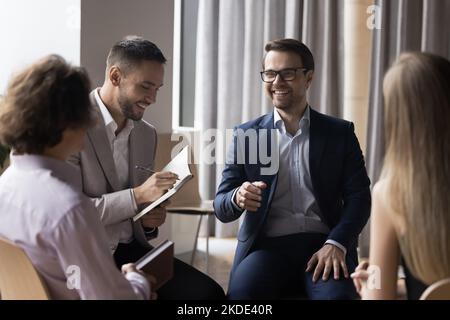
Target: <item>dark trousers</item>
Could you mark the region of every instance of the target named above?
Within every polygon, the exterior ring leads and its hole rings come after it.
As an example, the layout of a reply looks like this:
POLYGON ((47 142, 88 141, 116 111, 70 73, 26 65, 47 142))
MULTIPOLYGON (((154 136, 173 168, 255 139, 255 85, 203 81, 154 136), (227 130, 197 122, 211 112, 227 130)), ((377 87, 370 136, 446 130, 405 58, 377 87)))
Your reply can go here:
MULTIPOLYGON (((327 281, 319 280, 313 284, 312 277, 314 271, 306 273, 307 263, 313 254, 321 248, 326 240, 326 235, 315 233, 302 233, 274 238, 265 238, 258 240, 255 246, 234 271, 231 277, 230 286, 228 294, 229 299, 285 299, 303 297, 311 299, 354 299, 358 297, 351 278, 344 278, 342 271, 339 280, 334 280, 333 271, 327 281)), ((345 257, 349 273, 353 272, 356 266, 356 261, 345 257)))
MULTIPOLYGON (((208 276, 189 265, 175 258, 174 259, 174 277, 157 291, 158 296, 158 300, 218 300, 225 299, 225 295, 221 286, 208 276)), ((119 270, 123 264, 135 262, 150 250, 140 245, 136 240, 128 244, 120 243, 114 254, 114 259, 119 270)))

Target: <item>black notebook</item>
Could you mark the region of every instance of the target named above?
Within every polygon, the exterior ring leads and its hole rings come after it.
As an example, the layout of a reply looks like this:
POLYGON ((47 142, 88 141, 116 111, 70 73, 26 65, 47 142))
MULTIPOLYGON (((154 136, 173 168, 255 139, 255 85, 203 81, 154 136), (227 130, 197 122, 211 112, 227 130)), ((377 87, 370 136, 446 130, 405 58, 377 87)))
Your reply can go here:
POLYGON ((152 291, 158 290, 158 289, 173 277, 174 248, 174 242, 166 240, 154 248, 141 258, 135 263, 137 269, 142 271, 155 277, 157 282, 152 287, 152 291))

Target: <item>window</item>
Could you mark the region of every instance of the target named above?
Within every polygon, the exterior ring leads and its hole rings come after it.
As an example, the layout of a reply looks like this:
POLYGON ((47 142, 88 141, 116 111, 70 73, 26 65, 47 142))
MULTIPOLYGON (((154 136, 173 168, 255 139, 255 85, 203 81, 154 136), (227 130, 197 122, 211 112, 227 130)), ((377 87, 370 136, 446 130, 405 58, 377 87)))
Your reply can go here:
POLYGON ((174 44, 174 76, 173 105, 174 106, 172 123, 174 128, 186 127, 190 128, 194 127, 195 102, 195 84, 197 25, 197 17, 199 0, 175 0, 174 44))

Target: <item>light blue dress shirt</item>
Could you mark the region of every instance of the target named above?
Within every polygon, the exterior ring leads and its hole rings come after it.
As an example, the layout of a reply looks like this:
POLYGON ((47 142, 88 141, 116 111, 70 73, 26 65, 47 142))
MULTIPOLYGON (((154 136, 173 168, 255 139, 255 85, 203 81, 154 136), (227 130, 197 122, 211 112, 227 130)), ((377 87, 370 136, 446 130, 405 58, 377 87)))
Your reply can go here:
MULTIPOLYGON (((310 112, 310 108, 308 105, 303 116, 299 121, 299 128, 293 137, 287 130, 284 123, 276 108, 274 111, 274 126, 277 132, 278 145, 279 149, 279 167, 277 185, 264 228, 263 233, 268 237, 276 237, 293 234, 307 232, 329 234, 330 231, 328 227, 320 218, 321 214, 318 204, 314 196, 309 164, 310 112)), ((332 244, 336 246, 346 253, 346 248, 336 241, 329 239, 325 243, 332 244)), ((237 204, 233 202, 234 206, 238 208, 237 204)))

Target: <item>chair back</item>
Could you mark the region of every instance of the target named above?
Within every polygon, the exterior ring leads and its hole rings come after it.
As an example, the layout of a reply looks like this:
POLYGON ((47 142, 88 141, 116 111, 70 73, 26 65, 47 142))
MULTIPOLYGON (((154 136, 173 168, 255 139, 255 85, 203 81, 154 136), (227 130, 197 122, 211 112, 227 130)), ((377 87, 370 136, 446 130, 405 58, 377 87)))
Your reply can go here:
POLYGON ((428 287, 422 294, 420 298, 420 300, 450 300, 450 278, 447 278, 436 282, 428 287))
POLYGON ((0 238, 0 300, 46 300, 50 299, 43 281, 32 264, 28 257, 22 249, 8 241, 0 238))

